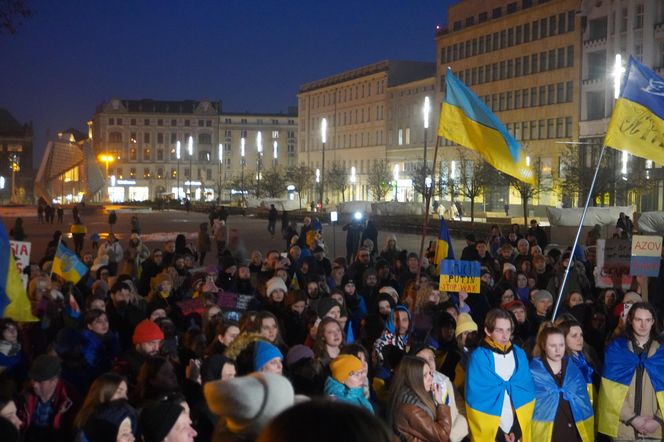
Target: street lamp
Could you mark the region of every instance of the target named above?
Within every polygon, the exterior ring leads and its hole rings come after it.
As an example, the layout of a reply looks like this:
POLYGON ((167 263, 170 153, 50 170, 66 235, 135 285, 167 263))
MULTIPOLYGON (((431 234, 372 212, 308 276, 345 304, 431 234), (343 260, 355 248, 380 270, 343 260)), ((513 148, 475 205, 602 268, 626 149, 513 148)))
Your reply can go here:
POLYGON ((218 149, 219 169, 218 180, 219 178, 218 196, 218 200, 220 204, 221 202, 221 192, 222 186, 221 175, 223 159, 223 144, 219 142, 218 149))
POLYGON ((428 95, 427 97, 425 97, 422 111, 423 111, 424 138, 424 153, 423 157, 424 159, 423 180, 424 188, 423 186, 424 193, 424 197, 428 200, 430 197, 430 190, 427 184, 428 173, 427 156, 427 136, 429 124, 430 103, 428 95))
POLYGON ((192 195, 192 191, 193 171, 192 167, 193 151, 193 136, 190 135, 188 139, 188 146, 187 146, 189 158, 190 158, 190 165, 189 172, 190 170, 189 179, 189 199, 191 202, 192 195))
MULTIPOLYGON (((113 155, 107 154, 101 154, 98 158, 100 159, 99 160, 105 163, 105 177, 107 181, 109 178, 109 163, 113 162, 115 160, 114 159, 113 155)), ((106 194, 107 200, 110 200, 110 195, 108 191, 108 187, 107 186, 107 190, 106 194)), ((107 185, 108 186, 108 182, 107 185)))
POLYGON ((15 180, 15 176, 16 172, 20 171, 20 167, 18 161, 17 155, 13 153, 10 165, 12 173, 11 192, 10 203, 15 204, 18 202, 16 196, 15 180))
POLYGON ((320 198, 321 210, 323 206, 324 184, 325 162, 325 149, 326 145, 327 125, 327 119, 323 118, 321 122, 321 129, 322 151, 322 164, 321 169, 320 192, 320 198))
POLYGON ((244 208, 244 177, 245 155, 245 139, 243 136, 241 139, 240 151, 241 157, 241 185, 242 205, 244 208))
POLYGON ((259 130, 256 137, 257 149, 257 180, 256 197, 259 198, 260 196, 260 180, 261 176, 262 156, 262 134, 259 130))
POLYGON ((276 168, 278 156, 278 144, 277 140, 274 140, 273 143, 273 166, 275 166, 276 168))
POLYGON ((355 200, 355 184, 357 179, 356 174, 356 170, 355 166, 352 166, 351 169, 350 181, 352 186, 352 200, 355 200))
POLYGON ((395 185, 394 194, 394 201, 398 203, 398 183, 400 168, 399 164, 395 164, 393 171, 393 176, 395 185))
POLYGON ((180 198, 180 190, 179 186, 180 178, 179 180, 180 175, 179 170, 181 154, 181 142, 177 140, 176 144, 176 148, 177 168, 176 174, 177 180, 177 185, 176 189, 177 195, 177 199, 179 202, 180 198))

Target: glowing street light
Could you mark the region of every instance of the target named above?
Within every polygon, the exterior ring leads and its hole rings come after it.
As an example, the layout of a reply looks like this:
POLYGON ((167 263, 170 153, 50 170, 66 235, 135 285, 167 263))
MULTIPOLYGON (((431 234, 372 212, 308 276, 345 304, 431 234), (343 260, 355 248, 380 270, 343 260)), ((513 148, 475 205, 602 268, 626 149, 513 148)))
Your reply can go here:
POLYGON ((429 188, 431 184, 427 185, 427 178, 429 179, 429 183, 432 181, 427 172, 428 171, 427 160, 427 141, 429 122, 429 116, 431 107, 428 95, 424 100, 422 111, 423 116, 424 138, 423 146, 424 148, 423 160, 424 166, 423 170, 424 178, 424 187, 423 189, 424 193, 424 197, 427 202, 427 211, 428 209, 428 203, 430 196, 429 188))
POLYGON ((399 164, 395 164, 393 171, 394 187, 394 201, 398 203, 398 183, 400 168, 399 164))
POLYGON ((188 144, 187 148, 190 160, 189 177, 189 198, 191 201, 192 195, 192 188, 193 174, 192 164, 193 154, 193 136, 190 135, 188 139, 188 144))
POLYGON ((244 208, 244 177, 245 155, 245 138, 243 137, 242 136, 240 145, 241 163, 241 186, 242 204, 244 208))
POLYGON ((260 196, 260 180, 261 176, 262 158, 262 153, 263 149, 262 142, 262 133, 259 131, 256 136, 257 152, 257 180, 256 197, 259 198, 260 196))
POLYGON ((176 143, 176 149, 177 169, 176 173, 177 181, 177 185, 176 189, 177 195, 177 199, 179 202, 180 198, 180 190, 179 186, 180 178, 180 174, 179 170, 181 155, 181 142, 178 140, 176 143))
POLYGON ((327 119, 323 118, 321 121, 321 130, 322 152, 322 162, 320 184, 320 200, 321 208, 323 207, 324 187, 325 160, 325 151, 327 135, 327 119))
MULTIPOLYGON (((113 155, 109 154, 102 154, 98 157, 101 162, 105 163, 105 177, 107 181, 109 178, 109 164, 113 162, 115 159, 113 155)), ((108 201, 110 199, 110 195, 107 188, 106 195, 108 201)))
POLYGON ((218 191, 218 200, 220 204, 221 202, 221 198, 222 180, 221 176, 223 159, 223 144, 219 142, 218 149, 219 169, 218 178, 219 182, 218 191))
POLYGON ((274 140, 273 143, 273 162, 276 167, 278 156, 278 144, 277 140, 274 140))
POLYGON ((620 91, 621 87, 622 79, 625 69, 622 64, 622 59, 621 54, 617 53, 615 57, 615 60, 613 69, 612 74, 614 85, 614 99, 618 99, 620 95, 620 91))

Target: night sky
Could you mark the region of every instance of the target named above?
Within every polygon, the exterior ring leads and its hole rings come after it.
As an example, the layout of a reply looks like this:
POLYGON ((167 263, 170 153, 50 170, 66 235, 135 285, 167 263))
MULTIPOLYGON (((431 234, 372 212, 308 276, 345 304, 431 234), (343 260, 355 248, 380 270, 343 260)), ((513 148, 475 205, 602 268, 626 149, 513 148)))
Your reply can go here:
POLYGON ((113 97, 136 99, 144 98, 177 100, 205 98, 222 101, 223 110, 233 112, 279 112, 297 104, 296 95, 300 84, 385 59, 435 61, 434 26, 446 24, 447 7, 456 0, 374 0, 294 1, 258 0, 177 1, 27 0, 35 15, 25 20, 15 36, 1 35, 0 106, 8 109, 21 123, 33 121, 35 133, 35 167, 47 139, 60 130, 72 127, 84 130, 97 105, 113 97))

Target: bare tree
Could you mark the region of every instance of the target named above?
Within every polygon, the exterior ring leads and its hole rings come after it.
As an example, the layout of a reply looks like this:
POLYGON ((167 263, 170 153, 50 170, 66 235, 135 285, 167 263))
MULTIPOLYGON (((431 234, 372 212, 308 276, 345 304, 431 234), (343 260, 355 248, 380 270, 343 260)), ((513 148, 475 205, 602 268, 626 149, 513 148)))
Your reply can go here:
POLYGON ((286 190, 286 178, 281 170, 275 166, 270 169, 265 170, 262 174, 261 186, 263 191, 271 198, 275 198, 281 196, 286 190))
POLYGON ((348 174, 345 168, 337 161, 333 161, 329 169, 326 170, 325 182, 330 190, 341 193, 342 201, 345 201, 345 190, 349 187, 348 174))
POLYGON ((308 166, 301 164, 302 165, 289 167, 286 173, 287 181, 291 183, 295 186, 295 189, 298 193, 300 210, 302 209, 302 205, 301 201, 303 193, 309 189, 310 189, 313 183, 313 177, 314 173, 312 169, 308 166))
MULTIPOLYGON (((579 206, 584 204, 591 185, 595 169, 599 155, 599 148, 592 146, 567 145, 564 153, 561 157, 562 168, 561 175, 561 185, 563 194, 571 198, 576 196, 579 206)), ((609 155, 605 154, 602 159, 593 191, 591 195, 591 200, 594 206, 598 204, 600 196, 609 193, 612 187, 615 176, 614 172, 611 167, 609 155)))
POLYGON ((543 182, 541 157, 538 157, 534 162, 532 167, 534 175, 535 183, 531 185, 511 176, 505 176, 509 185, 513 187, 520 195, 522 204, 524 223, 527 227, 528 211, 529 202, 537 198, 543 192, 550 191, 551 187, 547 184, 543 182))
POLYGON ((459 176, 458 183, 460 195, 470 200, 471 210, 471 222, 474 222, 474 213, 475 199, 483 193, 487 184, 493 180, 495 172, 488 163, 475 154, 471 157, 468 150, 458 149, 459 163, 459 176))
POLYGON ((18 27, 23 24, 23 19, 33 16, 33 11, 28 6, 26 0, 0 0, 0 34, 6 33, 12 35, 16 34, 18 27))
POLYGON ((373 196, 376 201, 381 201, 390 189, 392 176, 386 161, 382 160, 380 162, 374 163, 370 170, 368 177, 368 186, 373 196))
POLYGON ((412 174, 412 184, 414 192, 421 195, 423 201, 425 201, 427 194, 427 192, 431 192, 430 197, 433 197, 436 192, 436 186, 426 188, 426 178, 432 174, 431 168, 428 167, 423 164, 418 162, 418 164, 414 166, 412 174))

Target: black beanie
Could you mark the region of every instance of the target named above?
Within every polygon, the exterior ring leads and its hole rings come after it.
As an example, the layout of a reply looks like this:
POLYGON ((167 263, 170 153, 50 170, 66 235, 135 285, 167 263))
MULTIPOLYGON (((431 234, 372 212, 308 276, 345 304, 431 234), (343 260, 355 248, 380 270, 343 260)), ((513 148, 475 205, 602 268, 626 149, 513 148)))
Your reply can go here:
POLYGON ((145 442, 161 442, 168 434, 175 424, 180 415, 185 409, 178 403, 171 401, 164 401, 149 405, 142 410, 139 420, 139 426, 145 442))

